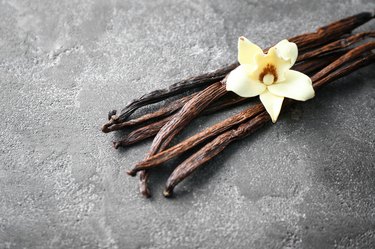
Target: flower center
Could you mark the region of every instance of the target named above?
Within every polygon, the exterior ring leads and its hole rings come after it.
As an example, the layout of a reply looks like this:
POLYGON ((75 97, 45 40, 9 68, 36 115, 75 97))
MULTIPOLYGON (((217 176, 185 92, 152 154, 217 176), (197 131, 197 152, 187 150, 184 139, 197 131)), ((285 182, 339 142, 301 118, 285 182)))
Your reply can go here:
POLYGON ((267 64, 263 69, 259 76, 259 80, 265 84, 266 85, 270 85, 277 81, 278 77, 277 76, 276 68, 275 66, 271 64, 267 64))
POLYGON ((266 85, 271 85, 274 81, 274 75, 272 74, 266 74, 263 78, 263 83, 266 85))

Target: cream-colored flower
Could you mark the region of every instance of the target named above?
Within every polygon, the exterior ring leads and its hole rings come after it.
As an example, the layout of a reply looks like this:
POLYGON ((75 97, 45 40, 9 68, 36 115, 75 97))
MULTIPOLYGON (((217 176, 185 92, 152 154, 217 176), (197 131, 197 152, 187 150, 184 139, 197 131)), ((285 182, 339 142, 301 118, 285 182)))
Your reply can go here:
POLYGON ((301 101, 305 101, 316 96, 313 88, 311 79, 306 75, 300 72, 289 69, 294 65, 298 55, 298 50, 297 45, 286 40, 281 41, 273 47, 269 49, 267 54, 264 54, 261 48, 254 44, 244 37, 240 37, 238 41, 238 60, 241 65, 231 72, 227 78, 226 87, 227 91, 232 91, 242 97, 253 97, 259 95, 261 101, 270 115, 273 122, 275 123, 279 115, 284 98, 285 97, 301 101))

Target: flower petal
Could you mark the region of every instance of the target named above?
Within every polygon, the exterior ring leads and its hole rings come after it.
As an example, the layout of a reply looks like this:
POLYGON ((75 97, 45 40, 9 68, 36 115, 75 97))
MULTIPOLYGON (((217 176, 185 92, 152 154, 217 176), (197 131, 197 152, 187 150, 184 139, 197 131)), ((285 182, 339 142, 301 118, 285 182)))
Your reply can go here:
POLYGON ((251 71, 251 66, 249 65, 240 65, 240 66, 233 70, 228 76, 226 83, 226 87, 227 91, 232 91, 236 93, 238 95, 242 97, 252 97, 256 96, 260 94, 266 90, 266 86, 263 84, 257 81, 252 80, 249 76, 249 71, 251 71))
POLYGON ((257 67, 257 69, 252 72, 250 76, 252 79, 262 81, 261 76, 265 69, 270 68, 274 70, 275 75, 274 75, 276 82, 283 81, 285 80, 285 73, 290 67, 290 62, 281 58, 277 53, 276 49, 275 47, 271 47, 266 55, 262 54, 260 54, 256 55, 255 60, 257 67))
POLYGON ((313 88, 311 79, 306 75, 300 72, 292 70, 288 70, 285 75, 286 77, 285 81, 268 86, 268 90, 272 93, 277 95, 282 96, 301 101, 305 101, 314 97, 315 93, 313 88))
POLYGON ((267 111, 271 117, 273 123, 275 123, 279 115, 282 105, 284 98, 273 94, 267 90, 264 93, 260 94, 260 99, 267 111))
POLYGON ((240 64, 253 64, 255 60, 255 56, 258 54, 263 54, 263 50, 258 46, 251 42, 247 39, 245 37, 241 36, 238 40, 238 60, 240 64))
POLYGON ((285 39, 281 41, 274 46, 276 49, 278 56, 285 60, 286 60, 290 62, 290 66, 291 68, 294 64, 298 56, 298 48, 296 44, 285 39))

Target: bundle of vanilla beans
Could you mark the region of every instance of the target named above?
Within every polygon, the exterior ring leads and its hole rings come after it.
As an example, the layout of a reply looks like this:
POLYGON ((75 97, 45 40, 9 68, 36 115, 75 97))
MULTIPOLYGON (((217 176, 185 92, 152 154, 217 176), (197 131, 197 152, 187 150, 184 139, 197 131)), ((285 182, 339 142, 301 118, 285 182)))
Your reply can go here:
MULTIPOLYGON (((128 130, 128 134, 119 141, 114 142, 114 148, 129 146, 154 136, 150 150, 144 160, 136 164, 127 174, 134 176, 139 172, 140 178, 140 191, 145 197, 150 197, 150 191, 147 185, 151 168, 162 167, 164 163, 187 152, 191 154, 181 164, 177 165, 167 181, 163 194, 167 197, 171 196, 176 185, 186 178, 198 168, 225 149, 232 142, 247 136, 271 120, 261 103, 252 104, 242 111, 180 142, 173 146, 169 146, 172 140, 194 119, 202 115, 207 115, 223 109, 238 105, 248 100, 226 91, 226 75, 238 66, 237 62, 212 72, 183 80, 172 85, 167 89, 156 90, 130 102, 118 115, 116 111, 111 111, 108 116, 109 121, 102 126, 102 131, 106 133, 118 130, 128 130), (163 101, 177 95, 183 95, 178 99, 165 104, 155 111, 132 119, 128 117, 140 108, 163 101), (194 152, 190 151, 200 145, 194 152)), ((287 39, 297 44, 299 49, 299 56, 293 69, 300 71, 310 76, 315 90, 362 67, 369 65, 375 61, 375 54, 371 51, 375 49, 375 31, 352 34, 353 30, 374 18, 373 13, 363 12, 319 28, 314 32, 300 35, 287 39)), ((287 109, 293 100, 284 101, 283 110, 287 109)))

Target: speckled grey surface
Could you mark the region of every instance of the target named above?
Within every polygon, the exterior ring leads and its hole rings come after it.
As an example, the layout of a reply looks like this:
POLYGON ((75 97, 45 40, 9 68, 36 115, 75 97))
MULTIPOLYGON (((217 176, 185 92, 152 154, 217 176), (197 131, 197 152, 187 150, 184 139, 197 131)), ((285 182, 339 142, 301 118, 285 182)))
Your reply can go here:
MULTIPOLYGON (((125 150, 115 151, 110 142, 120 135, 100 133, 99 129, 110 109, 122 107, 133 98, 153 89, 165 87, 181 78, 215 69, 236 59, 236 38, 242 34, 265 47, 283 38, 314 29, 318 26, 361 11, 373 11, 374 1, 292 1, 205 1, 201 0, 111 1, 27 1, 1 0, 0 5, 0 108, 1 131, 0 144, 0 248, 334 248, 375 248, 375 112, 375 67, 370 66, 334 83, 317 94, 316 99, 299 104, 282 116, 276 125, 269 125, 254 135, 234 144, 177 188, 175 199, 166 199, 160 194, 171 168, 156 171, 151 180, 153 199, 144 199, 139 195, 137 179, 126 176, 125 171, 145 156, 150 141, 125 150)), ((193 122, 180 138, 187 136, 242 109, 238 108, 193 122)), ((366 25, 367 29, 375 27, 373 22, 366 25)))

